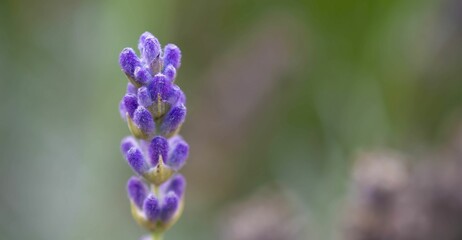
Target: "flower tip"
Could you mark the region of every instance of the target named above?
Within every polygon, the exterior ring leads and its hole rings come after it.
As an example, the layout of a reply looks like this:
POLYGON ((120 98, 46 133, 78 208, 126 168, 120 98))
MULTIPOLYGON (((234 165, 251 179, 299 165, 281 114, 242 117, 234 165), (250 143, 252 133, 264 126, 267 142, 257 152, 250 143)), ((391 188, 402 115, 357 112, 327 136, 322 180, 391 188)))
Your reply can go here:
POLYGON ((158 58, 161 52, 161 47, 159 42, 157 38, 152 35, 148 36, 147 34, 140 42, 141 49, 140 50, 142 57, 145 61, 147 63, 150 65, 156 58, 158 58))
POLYGON ((175 79, 176 75, 176 71, 175 67, 171 64, 167 65, 169 66, 166 66, 163 73, 170 82, 173 82, 175 79))
POLYGON ((138 99, 138 104, 146 108, 150 106, 152 103, 151 95, 150 94, 147 87, 143 86, 138 89, 138 95, 137 93, 138 99))
POLYGON ((152 139, 148 149, 150 160, 150 162, 152 166, 156 166, 159 162, 159 161, 162 156, 162 160, 166 160, 168 154, 169 148, 167 139, 161 136, 157 136, 152 139))
POLYGON ((170 64, 175 68, 177 69, 180 67, 181 63, 181 52, 179 48, 174 44, 167 44, 164 48, 164 58, 163 56, 164 61, 164 65, 167 66, 170 64))
POLYGON ((185 177, 181 174, 176 174, 168 183, 166 191, 167 192, 173 191, 180 199, 183 195, 186 187, 186 181, 185 177))
POLYGON ((142 106, 138 106, 133 115, 133 121, 140 130, 147 136, 149 136, 153 132, 155 128, 155 124, 153 118, 151 114, 146 108, 142 106))
POLYGON ((138 106, 137 99, 136 95, 132 94, 126 94, 123 98, 123 100, 125 108, 126 111, 131 118, 133 118, 135 110, 136 110, 138 106))
POLYGON ((151 75, 148 69, 141 67, 136 67, 134 71, 134 77, 138 84, 139 83, 140 85, 144 85, 151 80, 151 75))
POLYGON ((176 212, 178 209, 179 203, 179 199, 177 195, 172 191, 165 196, 160 215, 160 219, 164 222, 166 222, 170 220, 176 212))
POLYGON ((121 52, 119 56, 119 64, 123 72, 124 72, 130 77, 134 77, 134 72, 136 67, 140 65, 140 62, 138 57, 132 48, 124 48, 121 52))
POLYGON ((144 202, 143 207, 143 209, 147 219, 151 221, 154 221, 158 219, 160 215, 160 208, 158 200, 153 194, 150 194, 146 199, 144 202))
POLYGON ((126 159, 131 168, 137 173, 141 175, 142 174, 147 170, 147 166, 145 160, 141 151, 137 147, 133 146, 127 151, 126 155, 126 159))
POLYGON ((125 156, 126 156, 128 151, 132 148, 137 146, 136 140, 131 136, 126 136, 128 137, 123 138, 120 145, 121 151, 124 157, 125 156))
POLYGON ((162 134, 168 137, 173 136, 177 132, 184 121, 187 112, 186 107, 182 104, 178 105, 173 108, 167 113, 161 126, 161 130, 162 134))
MULTIPOLYGON (((146 31, 145 32, 141 34, 139 40, 139 44, 144 44, 146 38, 153 37, 154 37, 153 34, 149 33, 151 32, 146 31)), ((140 50, 141 52, 141 49, 140 50)))
POLYGON ((129 199, 140 209, 142 209, 144 200, 145 200, 148 190, 146 186, 139 177, 132 176, 128 181, 127 186, 127 190, 129 199))
POLYGON ((130 82, 127 83, 126 93, 129 94, 136 94, 137 92, 137 88, 130 82))
POLYGON ((176 171, 177 171, 183 167, 189 154, 189 146, 186 141, 184 141, 181 137, 177 137, 172 143, 172 149, 169 153, 169 156, 167 161, 167 165, 174 169, 176 171))

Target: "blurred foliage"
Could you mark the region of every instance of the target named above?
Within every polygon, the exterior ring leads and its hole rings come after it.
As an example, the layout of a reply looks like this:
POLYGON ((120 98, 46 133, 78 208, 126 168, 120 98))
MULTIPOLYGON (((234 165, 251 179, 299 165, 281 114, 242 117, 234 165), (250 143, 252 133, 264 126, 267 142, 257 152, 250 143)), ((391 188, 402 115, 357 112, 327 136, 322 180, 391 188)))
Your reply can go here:
POLYGON ((165 239, 217 239, 217 220, 226 206, 245 198, 262 186, 276 181, 302 201, 300 210, 311 218, 312 239, 338 239, 335 230, 351 162, 359 150, 386 147, 420 153, 429 147, 438 145, 454 124, 460 120, 462 52, 461 0, 321 1, 256 1, 242 0, 220 1, 203 0, 191 1, 110 1, 0 0, 0 105, 3 117, 0 123, 1 145, 0 174, 0 239, 135 239, 143 234, 130 217, 125 184, 131 173, 119 153, 119 140, 129 132, 118 114, 117 106, 126 86, 126 81, 117 64, 118 53, 125 46, 135 47, 140 33, 150 30, 164 44, 171 42, 181 47, 184 58, 177 82, 187 94, 189 115, 182 133, 191 145, 192 153, 185 173, 189 182, 186 210, 182 219, 167 235, 165 239))

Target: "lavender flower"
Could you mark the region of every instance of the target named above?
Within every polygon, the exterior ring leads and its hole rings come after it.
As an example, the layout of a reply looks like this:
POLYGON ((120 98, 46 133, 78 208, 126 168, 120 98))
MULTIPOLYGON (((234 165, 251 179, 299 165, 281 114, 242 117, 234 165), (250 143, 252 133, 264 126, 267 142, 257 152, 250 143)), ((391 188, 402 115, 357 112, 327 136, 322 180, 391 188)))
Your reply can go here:
POLYGON ((185 179, 182 175, 177 173, 185 164, 189 154, 189 146, 182 137, 177 134, 186 116, 186 98, 183 92, 175 83, 178 69, 181 64, 181 51, 175 44, 167 44, 163 51, 157 38, 149 32, 145 32, 140 36, 138 46, 140 57, 130 48, 123 49, 119 57, 119 62, 121 69, 129 80, 125 95, 119 103, 119 109, 121 116, 127 123, 132 135, 123 139, 120 146, 122 154, 131 168, 137 176, 131 177, 127 184, 127 190, 131 205, 132 215, 139 224, 151 231, 153 239, 157 239, 166 230, 174 224, 181 215, 184 204, 185 179))
POLYGON ((131 177, 128 182, 127 185, 127 189, 128 195, 130 199, 137 207, 141 209, 146 198, 146 196, 148 192, 148 190, 146 186, 139 177, 131 177))

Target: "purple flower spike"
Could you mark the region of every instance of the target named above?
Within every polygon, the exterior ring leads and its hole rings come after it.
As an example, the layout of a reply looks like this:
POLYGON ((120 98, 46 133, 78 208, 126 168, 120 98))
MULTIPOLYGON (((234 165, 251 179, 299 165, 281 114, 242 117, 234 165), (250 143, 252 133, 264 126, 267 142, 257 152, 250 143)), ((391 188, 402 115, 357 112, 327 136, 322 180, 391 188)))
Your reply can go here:
POLYGON ((168 143, 167 139, 161 136, 156 136, 158 137, 153 138, 150 145, 148 149, 150 160, 151 166, 155 166, 158 164, 159 160, 159 156, 162 156, 164 162, 165 160, 166 162, 169 149, 168 143))
POLYGON ((136 110, 133 115, 133 120, 134 122, 142 132, 148 135, 153 132, 155 128, 155 124, 153 120, 153 118, 151 114, 147 109, 142 106, 139 106, 136 110))
POLYGON ((127 184, 127 189, 128 195, 130 199, 139 209, 143 209, 143 203, 147 195, 148 190, 146 186, 142 181, 140 178, 132 176, 129 180, 127 184))
POLYGON ((178 137, 173 137, 170 141, 172 146, 170 151, 169 152, 168 160, 167 160, 166 164, 175 170, 178 171, 185 163, 189 153, 189 146, 181 137, 177 136, 178 137))
POLYGON ((129 94, 135 94, 137 93, 137 89, 136 88, 132 83, 128 82, 127 84, 126 93, 129 94))
POLYGON ((150 81, 152 77, 148 69, 141 67, 136 67, 134 71, 134 77, 136 81, 142 85, 144 85, 150 81))
POLYGON ((132 48, 124 48, 120 54, 119 59, 119 63, 121 68, 128 76, 133 77, 134 77, 134 72, 136 67, 140 65, 140 61, 138 57, 132 48))
POLYGON ((172 66, 174 65, 168 64, 170 65, 166 66, 163 73, 171 83, 172 82, 175 80, 176 75, 176 71, 175 67, 172 66))
POLYGON ((163 59, 164 61, 164 65, 167 66, 170 64, 174 66, 173 67, 177 69, 180 67, 181 63, 181 52, 179 48, 176 45, 172 44, 167 44, 164 49, 164 55, 163 59))
POLYGON ((175 44, 168 44, 163 48, 156 37, 148 32, 144 32, 139 39, 138 47, 140 52, 139 56, 130 48, 123 49, 119 57, 119 64, 128 79, 128 82, 125 95, 119 103, 119 110, 121 117, 125 120, 132 135, 121 140, 120 147, 122 154, 129 165, 137 176, 130 178, 126 186, 133 216, 137 223, 154 233, 154 236, 147 236, 145 240, 155 238, 173 225, 180 216, 182 211, 186 185, 186 180, 182 175, 177 173, 184 165, 189 154, 189 145, 177 134, 187 114, 186 103, 186 97, 183 91, 174 83, 181 63, 181 51, 175 44))
POLYGON ((135 117, 134 116, 134 113, 138 106, 137 99, 136 95, 132 94, 126 94, 123 99, 124 105, 125 105, 125 109, 128 113, 131 118, 135 117))
POLYGON ((141 151, 137 147, 133 147, 128 150, 126 155, 126 159, 128 163, 135 172, 141 175, 148 169, 148 167, 144 158, 141 151))
POLYGON ((149 65, 157 58, 158 58, 161 52, 161 47, 159 42, 158 39, 151 35, 152 36, 147 36, 142 40, 144 41, 140 42, 141 46, 141 55, 147 64, 149 65))
POLYGON ((134 137, 130 136, 129 136, 122 139, 120 148, 123 155, 126 156, 128 151, 132 148, 138 146, 136 141, 134 137))
POLYGON ((172 217, 176 212, 178 208, 179 204, 179 199, 176 194, 172 191, 168 193, 163 202, 161 211, 160 216, 161 221, 166 222, 172 218, 172 217))
POLYGON ((175 107, 168 112, 164 119, 162 124, 160 128, 162 133, 165 135, 168 135, 176 131, 184 121, 186 114, 187 111, 185 106, 181 104, 180 105, 175 107))
POLYGON ((152 103, 152 101, 150 93, 148 91, 147 87, 143 86, 138 89, 138 104, 146 108, 150 106, 152 103))
POLYGON ((155 221, 159 218, 161 211, 158 200, 154 195, 150 194, 146 199, 144 202, 143 207, 144 212, 148 220, 149 219, 151 221, 155 221))
POLYGON ((164 191, 164 192, 168 192, 172 191, 180 198, 182 197, 185 190, 186 185, 186 181, 183 175, 179 174, 176 174, 166 185, 165 184, 166 188, 164 191))

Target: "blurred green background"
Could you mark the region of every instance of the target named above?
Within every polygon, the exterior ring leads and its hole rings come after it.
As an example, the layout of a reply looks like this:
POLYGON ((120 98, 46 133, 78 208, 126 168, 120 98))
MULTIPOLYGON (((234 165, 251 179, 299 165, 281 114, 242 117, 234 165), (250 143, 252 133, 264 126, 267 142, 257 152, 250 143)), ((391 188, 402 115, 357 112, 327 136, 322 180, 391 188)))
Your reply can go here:
POLYGON ((0 239, 80 239, 136 239, 145 233, 131 218, 125 188, 126 181, 132 173, 120 154, 119 142, 129 132, 118 111, 118 104, 125 91, 126 79, 118 65, 118 55, 124 47, 137 47, 138 35, 149 30, 163 43, 175 43, 182 49, 183 58, 177 81, 188 97, 188 118, 181 132, 191 147, 190 159, 183 172, 188 180, 186 209, 181 219, 166 235, 166 239, 223 239, 222 229, 226 227, 226 209, 251 197, 262 188, 276 184, 297 204, 289 204, 305 219, 306 229, 298 239, 342 239, 338 233, 342 204, 347 189, 351 163, 359 152, 367 149, 388 148, 414 153, 440 144, 455 124, 461 120, 462 93, 462 0, 387 0, 279 1, 273 0, 119 1, 1 0, 0 5, 0 191, 0 239))

